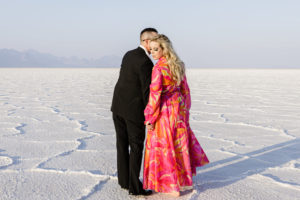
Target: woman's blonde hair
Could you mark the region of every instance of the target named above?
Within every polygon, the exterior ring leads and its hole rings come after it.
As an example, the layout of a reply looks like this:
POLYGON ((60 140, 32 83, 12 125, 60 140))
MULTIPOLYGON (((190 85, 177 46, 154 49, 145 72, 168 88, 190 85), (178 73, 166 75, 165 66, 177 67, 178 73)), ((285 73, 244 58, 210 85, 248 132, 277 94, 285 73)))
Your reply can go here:
POLYGON ((172 78, 179 86, 185 75, 185 67, 184 63, 180 59, 176 53, 173 47, 171 42, 168 37, 162 34, 159 34, 152 39, 150 40, 158 43, 160 43, 159 44, 163 51, 163 55, 166 59, 172 75, 172 78))

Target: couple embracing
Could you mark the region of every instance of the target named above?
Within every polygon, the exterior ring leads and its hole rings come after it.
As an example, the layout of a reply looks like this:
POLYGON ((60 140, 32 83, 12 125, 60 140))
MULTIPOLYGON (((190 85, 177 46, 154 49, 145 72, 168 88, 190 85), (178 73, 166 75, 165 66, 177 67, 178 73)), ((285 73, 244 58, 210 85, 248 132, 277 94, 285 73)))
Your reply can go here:
POLYGON ((157 192, 167 193, 173 196, 180 196, 180 191, 186 188, 192 188, 192 176, 196 174, 196 167, 203 166, 209 162, 204 152, 191 129, 189 123, 189 111, 191 104, 190 92, 186 77, 184 64, 179 58, 173 48, 171 42, 168 37, 162 34, 158 34, 157 30, 153 28, 145 28, 140 34, 140 46, 137 48, 126 53, 123 58, 120 70, 119 78, 115 87, 111 109, 116 132, 117 160, 118 183, 123 189, 127 189, 131 195, 150 195, 153 190, 157 192), (145 133, 145 126, 147 129, 147 136, 145 146, 143 174, 143 184, 139 178, 144 147, 145 133), (149 54, 152 54, 153 59, 158 60, 154 67, 149 54))

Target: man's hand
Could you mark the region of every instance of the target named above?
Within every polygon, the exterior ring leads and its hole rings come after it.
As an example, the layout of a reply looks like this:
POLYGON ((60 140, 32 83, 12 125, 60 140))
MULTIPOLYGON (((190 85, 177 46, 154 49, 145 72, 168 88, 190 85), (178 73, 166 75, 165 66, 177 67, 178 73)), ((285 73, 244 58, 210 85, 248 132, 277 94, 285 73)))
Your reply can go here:
POLYGON ((146 125, 147 130, 149 131, 153 131, 154 130, 154 126, 148 122, 146 125))

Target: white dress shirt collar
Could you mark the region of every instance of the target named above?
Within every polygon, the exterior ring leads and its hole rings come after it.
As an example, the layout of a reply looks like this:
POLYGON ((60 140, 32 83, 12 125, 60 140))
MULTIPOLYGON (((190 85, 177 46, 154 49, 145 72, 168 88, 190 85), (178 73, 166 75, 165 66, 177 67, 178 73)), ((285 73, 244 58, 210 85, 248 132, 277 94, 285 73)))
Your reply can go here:
POLYGON ((139 47, 140 47, 144 50, 146 54, 152 62, 152 63, 156 63, 156 62, 152 57, 151 55, 150 57, 150 55, 144 46, 140 45, 139 47))
POLYGON ((141 47, 145 52, 147 56, 151 59, 150 55, 144 46, 140 45, 139 47, 141 47))

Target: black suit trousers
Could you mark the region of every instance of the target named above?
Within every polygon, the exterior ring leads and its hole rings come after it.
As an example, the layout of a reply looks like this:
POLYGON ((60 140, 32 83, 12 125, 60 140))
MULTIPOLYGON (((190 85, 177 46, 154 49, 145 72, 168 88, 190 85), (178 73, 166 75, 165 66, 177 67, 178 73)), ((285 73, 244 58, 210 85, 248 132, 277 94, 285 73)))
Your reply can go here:
POLYGON ((129 193, 133 193, 136 194, 140 193, 143 189, 142 183, 139 179, 140 172, 143 153, 144 144, 145 136, 145 125, 141 122, 136 122, 129 120, 127 120, 122 117, 118 115, 113 113, 113 119, 116 132, 117 159, 117 163, 118 181, 119 184, 122 188, 129 189, 129 193))

